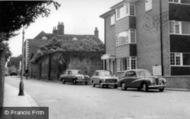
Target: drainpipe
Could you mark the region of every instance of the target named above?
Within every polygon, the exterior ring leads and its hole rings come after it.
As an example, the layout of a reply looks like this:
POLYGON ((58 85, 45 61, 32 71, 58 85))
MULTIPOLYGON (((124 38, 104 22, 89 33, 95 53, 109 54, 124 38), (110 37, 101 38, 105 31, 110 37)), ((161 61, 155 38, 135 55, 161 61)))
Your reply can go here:
POLYGON ((163 56, 163 31, 162 27, 163 29, 162 24, 163 24, 162 19, 162 0, 159 0, 160 4, 160 42, 161 46, 160 44, 161 54, 161 71, 162 69, 161 73, 162 71, 162 76, 164 76, 164 69, 163 56))

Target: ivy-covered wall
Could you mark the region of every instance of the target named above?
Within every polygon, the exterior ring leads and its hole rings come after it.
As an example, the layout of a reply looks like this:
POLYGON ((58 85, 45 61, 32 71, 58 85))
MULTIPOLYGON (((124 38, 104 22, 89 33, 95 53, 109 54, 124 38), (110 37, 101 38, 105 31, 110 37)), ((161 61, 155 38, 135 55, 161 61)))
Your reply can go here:
POLYGON ((180 4, 174 4, 170 3, 169 6, 169 20, 184 21, 190 21, 190 14, 189 16, 190 12, 190 5, 180 4))
POLYGON ((178 35, 170 35, 170 51, 173 52, 190 52, 190 36, 178 35))
POLYGON ((101 59, 99 58, 105 53, 103 52, 85 52, 75 51, 69 52, 57 52, 45 55, 46 56, 40 57, 37 61, 37 62, 31 64, 30 76, 34 78, 40 79, 57 80, 58 80, 60 75, 67 69, 77 69, 81 70, 90 76, 94 73, 95 70, 99 69, 103 69, 103 63, 101 59))

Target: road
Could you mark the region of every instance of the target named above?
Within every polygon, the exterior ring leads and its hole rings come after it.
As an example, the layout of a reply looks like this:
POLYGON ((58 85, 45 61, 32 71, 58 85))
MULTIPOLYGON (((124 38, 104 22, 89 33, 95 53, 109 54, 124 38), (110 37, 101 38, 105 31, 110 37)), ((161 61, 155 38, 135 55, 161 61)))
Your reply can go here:
MULTIPOLYGON (((109 88, 102 88, 104 89, 98 87, 94 88, 90 85, 81 85, 63 84, 60 82, 51 82, 39 80, 32 79, 24 80, 24 88, 27 93, 32 96, 34 100, 38 103, 39 106, 48 106, 50 114, 49 113, 50 119, 190 119, 190 91, 176 91, 166 90, 163 92, 153 91, 147 92, 138 91, 135 89, 130 89, 126 91, 122 91, 118 88, 119 89, 109 88)), ((19 81, 19 77, 6 77, 5 82, 13 86, 18 87, 19 81)))

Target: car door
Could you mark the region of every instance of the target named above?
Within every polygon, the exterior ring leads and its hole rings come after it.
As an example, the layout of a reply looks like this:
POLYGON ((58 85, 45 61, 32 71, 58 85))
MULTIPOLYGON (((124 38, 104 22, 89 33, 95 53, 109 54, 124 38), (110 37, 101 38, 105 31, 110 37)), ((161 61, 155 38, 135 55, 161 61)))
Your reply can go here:
POLYGON ((126 71, 125 78, 125 83, 127 87, 133 87, 134 86, 133 82, 137 79, 136 72, 134 71, 128 71, 127 73, 126 71))

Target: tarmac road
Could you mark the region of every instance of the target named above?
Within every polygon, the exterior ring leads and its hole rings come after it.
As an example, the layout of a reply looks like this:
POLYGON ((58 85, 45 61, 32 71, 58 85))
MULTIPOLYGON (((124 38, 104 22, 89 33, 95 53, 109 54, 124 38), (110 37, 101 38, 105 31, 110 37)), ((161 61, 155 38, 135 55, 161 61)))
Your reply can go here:
MULTIPOLYGON (((190 119, 190 91, 176 91, 166 90, 163 92, 159 92, 154 90, 146 93, 141 91, 137 91, 136 89, 130 89, 126 91, 121 91, 120 89, 108 88, 102 88, 104 89, 98 87, 94 88, 90 85, 83 85, 63 84, 60 82, 51 82, 39 80, 32 79, 26 80, 24 78, 24 88, 27 93, 36 101, 39 106, 45 106, 49 107, 49 119, 190 119)), ((6 83, 18 88, 19 83, 20 79, 17 77, 6 77, 6 83)))

